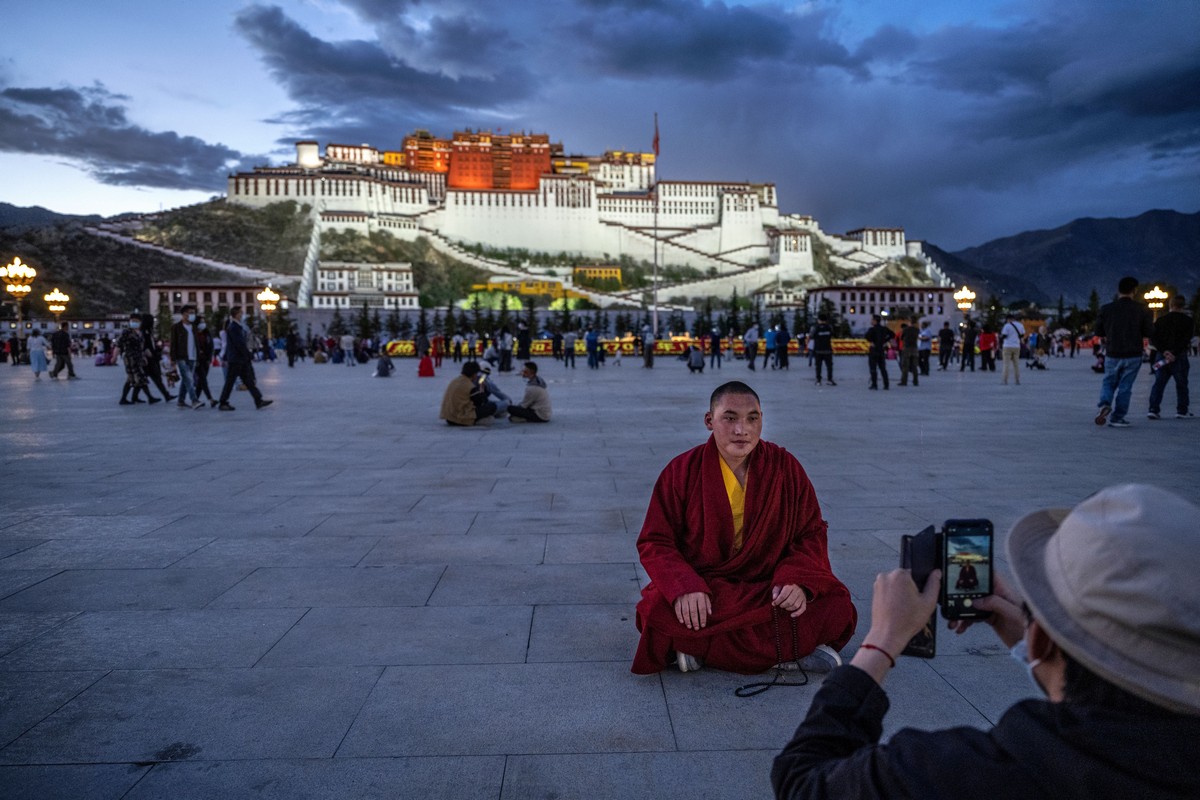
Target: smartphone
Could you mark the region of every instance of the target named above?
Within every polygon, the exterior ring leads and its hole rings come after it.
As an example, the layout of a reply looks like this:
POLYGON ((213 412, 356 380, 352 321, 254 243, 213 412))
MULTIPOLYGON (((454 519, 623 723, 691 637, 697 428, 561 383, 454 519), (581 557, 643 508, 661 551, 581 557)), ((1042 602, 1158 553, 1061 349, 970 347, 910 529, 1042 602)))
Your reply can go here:
POLYGON ((993 525, 989 520, 981 519, 946 520, 943 529, 941 608, 945 619, 981 619, 990 613, 975 607, 977 599, 993 594, 993 525))
MULTIPOLYGON (((901 567, 910 569, 914 581, 919 589, 923 589, 931 572, 937 565, 941 547, 941 535, 936 533, 932 525, 928 527, 915 536, 903 535, 901 541, 901 567)), ((934 658, 936 654, 937 611, 934 610, 924 628, 915 635, 900 654, 929 659, 934 658)))

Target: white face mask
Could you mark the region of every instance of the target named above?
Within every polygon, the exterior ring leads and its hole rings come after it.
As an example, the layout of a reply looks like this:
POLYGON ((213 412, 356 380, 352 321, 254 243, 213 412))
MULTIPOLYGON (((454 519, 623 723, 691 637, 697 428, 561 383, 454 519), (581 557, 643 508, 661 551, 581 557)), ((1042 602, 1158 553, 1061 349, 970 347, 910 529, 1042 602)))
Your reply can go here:
POLYGON ((199 330, 204 330, 207 328, 207 324, 205 322, 201 322, 198 326, 199 330))
POLYGON ((135 330, 140 328, 140 323, 138 322, 131 322, 130 324, 130 328, 135 330))
POLYGON ((1026 672, 1029 680, 1037 689, 1040 694, 1045 695, 1045 691, 1032 670, 1042 663, 1042 659, 1028 660, 1028 645, 1023 637, 1011 648, 1010 653, 1011 657, 1023 666, 1026 672))

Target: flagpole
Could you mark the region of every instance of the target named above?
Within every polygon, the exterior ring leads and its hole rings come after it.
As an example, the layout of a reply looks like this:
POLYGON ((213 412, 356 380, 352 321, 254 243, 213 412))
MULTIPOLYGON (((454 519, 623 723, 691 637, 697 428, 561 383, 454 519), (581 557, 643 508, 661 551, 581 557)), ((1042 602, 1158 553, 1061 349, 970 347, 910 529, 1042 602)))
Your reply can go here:
POLYGON ((655 130, 653 142, 653 148, 655 156, 654 205, 654 227, 653 260, 652 305, 652 318, 653 332, 656 338, 659 332, 657 291, 658 287, 658 263, 659 241, 658 223, 659 205, 659 189, 658 162, 660 150, 657 112, 655 112, 655 130))

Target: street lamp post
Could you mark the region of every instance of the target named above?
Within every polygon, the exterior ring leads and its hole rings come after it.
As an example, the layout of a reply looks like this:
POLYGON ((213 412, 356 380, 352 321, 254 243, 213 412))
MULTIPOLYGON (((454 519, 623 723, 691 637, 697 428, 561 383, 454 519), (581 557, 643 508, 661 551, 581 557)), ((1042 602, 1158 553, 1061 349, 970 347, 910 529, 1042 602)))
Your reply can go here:
POLYGON ((4 267, 0 267, 0 281, 5 282, 7 292, 11 294, 16 304, 19 336, 23 327, 23 302, 32 290, 30 285, 37 274, 36 270, 27 264, 23 263, 19 257, 14 257, 14 260, 4 267))
POLYGON ((49 311, 54 314, 57 322, 60 318, 61 314, 66 311, 66 304, 70 301, 70 297, 55 287, 51 293, 46 294, 43 298, 47 305, 49 311))
POLYGON ((271 324, 271 313, 275 310, 280 299, 280 295, 274 291, 268 286, 255 297, 260 302, 260 306, 267 318, 267 337, 269 343, 272 339, 271 324))
POLYGON ((1153 289, 1144 293, 1144 297, 1148 306, 1152 311, 1156 321, 1158 312, 1165 307, 1165 301, 1169 298, 1169 294, 1161 289, 1157 284, 1153 289))

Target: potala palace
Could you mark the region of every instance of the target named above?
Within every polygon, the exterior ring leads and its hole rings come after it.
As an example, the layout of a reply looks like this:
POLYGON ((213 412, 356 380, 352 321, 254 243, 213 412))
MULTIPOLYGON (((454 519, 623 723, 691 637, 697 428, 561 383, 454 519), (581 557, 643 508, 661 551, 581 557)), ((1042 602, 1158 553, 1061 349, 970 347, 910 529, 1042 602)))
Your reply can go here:
MULTIPOLYGON (((827 245, 831 263, 852 273, 851 283, 869 283, 891 261, 908 255, 924 264, 931 285, 947 286, 950 282, 900 228, 864 228, 841 235, 826 234, 812 217, 779 212, 775 184, 656 180, 654 153, 610 151, 600 156, 568 156, 544 134, 498 134, 462 130, 445 140, 421 130, 405 138, 400 151, 381 151, 369 145, 327 145, 322 155, 316 141, 297 141, 295 164, 263 167, 228 177, 228 201, 254 207, 289 200, 312 206, 315 225, 297 300, 304 308, 321 304, 320 236, 323 230, 353 230, 366 234, 380 230, 410 241, 424 236, 437 249, 507 279, 549 280, 570 287, 571 278, 548 270, 522 269, 463 250, 465 244, 570 254, 594 261, 626 257, 647 262, 657 263, 695 267, 703 277, 658 286, 659 297, 726 296, 735 289, 745 295, 770 287, 816 284, 821 280, 814 270, 814 241, 827 245)), ((576 288, 602 306, 643 303, 645 289, 609 294, 576 288)))

